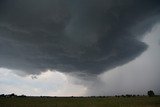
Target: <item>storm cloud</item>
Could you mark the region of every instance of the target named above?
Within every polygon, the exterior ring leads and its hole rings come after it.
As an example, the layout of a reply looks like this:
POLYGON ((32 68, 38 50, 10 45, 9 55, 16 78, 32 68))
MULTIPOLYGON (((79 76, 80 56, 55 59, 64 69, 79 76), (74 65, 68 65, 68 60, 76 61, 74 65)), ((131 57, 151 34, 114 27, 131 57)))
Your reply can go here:
POLYGON ((50 70, 55 70, 66 73, 69 73, 73 72, 81 74, 99 74, 116 67, 125 64, 134 59, 147 49, 147 45, 141 41, 144 34, 152 29, 153 25, 159 21, 160 9, 160 4, 159 0, 29 0, 25 1, 19 0, 1 0, 0 3, 0 67, 23 71, 28 74, 38 74, 49 69, 50 70))

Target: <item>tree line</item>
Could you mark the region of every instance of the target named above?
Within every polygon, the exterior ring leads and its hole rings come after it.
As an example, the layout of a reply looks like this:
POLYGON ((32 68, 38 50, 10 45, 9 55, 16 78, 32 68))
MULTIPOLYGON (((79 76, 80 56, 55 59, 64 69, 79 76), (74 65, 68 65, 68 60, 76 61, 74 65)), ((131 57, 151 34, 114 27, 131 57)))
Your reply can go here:
POLYGON ((12 98, 17 97, 28 97, 25 95, 17 95, 13 93, 12 94, 8 94, 4 95, 6 94, 1 94, 0 97, 12 98))
MULTIPOLYGON (((2 94, 1 93, 0 98, 8 98, 21 97, 34 97, 32 96, 21 95, 17 95, 13 93, 12 94, 8 94, 4 95, 6 94, 2 94)), ((127 94, 125 95, 115 95, 115 97, 133 97, 146 96, 144 95, 135 95, 127 94)), ((147 95, 150 97, 154 97, 155 96, 154 91, 151 90, 147 92, 147 95)), ((106 98, 110 96, 86 96, 84 97, 97 98, 106 98)), ((39 97, 44 97, 48 98, 52 96, 41 96, 39 97)), ((73 96, 72 96, 69 98, 77 98, 73 96)), ((82 98, 85 96, 79 96, 79 98, 82 97, 82 98)), ((54 98, 57 98, 57 96, 54 96, 54 98)))

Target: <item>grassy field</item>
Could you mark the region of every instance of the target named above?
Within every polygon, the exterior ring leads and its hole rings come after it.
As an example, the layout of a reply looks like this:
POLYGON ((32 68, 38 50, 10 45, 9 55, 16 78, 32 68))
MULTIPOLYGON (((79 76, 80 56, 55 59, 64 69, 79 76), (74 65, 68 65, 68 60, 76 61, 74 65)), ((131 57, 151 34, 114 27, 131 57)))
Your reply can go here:
POLYGON ((121 97, 119 98, 115 97, 99 98, 48 98, 32 97, 22 98, 18 97, 14 98, 0 98, 0 107, 160 107, 160 97, 149 97, 145 96, 147 97, 137 97, 125 98, 121 97))

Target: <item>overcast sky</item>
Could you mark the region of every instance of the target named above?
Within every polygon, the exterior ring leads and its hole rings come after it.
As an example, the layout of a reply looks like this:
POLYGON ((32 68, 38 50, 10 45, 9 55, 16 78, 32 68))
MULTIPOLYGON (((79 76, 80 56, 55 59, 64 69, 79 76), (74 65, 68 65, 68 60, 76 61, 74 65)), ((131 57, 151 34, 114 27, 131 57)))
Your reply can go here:
POLYGON ((156 94, 160 94, 159 76, 160 74, 160 26, 159 22, 160 16, 160 4, 159 0, 79 0, 31 0, 26 1, 16 0, 1 0, 0 3, 0 93, 12 93, 30 95, 72 96, 99 95, 137 94, 146 94, 148 90, 154 90, 156 94))

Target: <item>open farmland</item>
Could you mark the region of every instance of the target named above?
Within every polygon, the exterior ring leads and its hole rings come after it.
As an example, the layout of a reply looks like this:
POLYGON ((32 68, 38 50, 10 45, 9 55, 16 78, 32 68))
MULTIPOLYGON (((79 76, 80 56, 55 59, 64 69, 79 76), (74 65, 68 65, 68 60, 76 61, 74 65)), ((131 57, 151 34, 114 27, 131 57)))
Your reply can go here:
POLYGON ((0 107, 160 107, 160 97, 152 97, 142 96, 140 97, 104 97, 106 98, 98 97, 27 97, 23 98, 19 97, 9 98, 0 98, 0 107))

